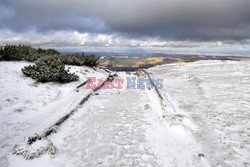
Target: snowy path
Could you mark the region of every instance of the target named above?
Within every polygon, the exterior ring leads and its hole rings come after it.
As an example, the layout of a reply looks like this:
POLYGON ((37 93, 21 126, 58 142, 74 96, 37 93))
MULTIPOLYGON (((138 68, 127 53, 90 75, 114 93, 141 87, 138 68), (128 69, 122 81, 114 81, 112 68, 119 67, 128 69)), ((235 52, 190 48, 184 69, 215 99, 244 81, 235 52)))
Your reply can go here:
MULTIPOLYGON (((201 166, 205 164, 198 155, 200 152, 200 147, 184 129, 178 125, 170 127, 162 122, 158 115, 162 114, 161 107, 157 96, 155 90, 127 89, 118 90, 115 89, 111 90, 102 90, 98 91, 98 95, 93 96, 68 120, 60 127, 58 133, 54 134, 49 137, 59 151, 53 156, 45 155, 38 159, 26 161, 19 157, 13 156, 8 157, 12 166, 16 166, 21 163, 24 166, 52 166, 156 166, 201 166)), ((119 73, 120 78, 125 78, 129 76, 124 73, 119 73)))
MULTIPOLYGON (((72 117, 72 121, 64 125, 65 127, 70 126, 71 128, 69 134, 64 136, 64 141, 58 147, 60 151, 58 154, 59 159, 68 159, 65 165, 82 166, 98 166, 96 165, 105 166, 138 165, 143 166, 147 165, 158 166, 157 162, 154 161, 155 158, 147 144, 145 138, 146 129, 149 125, 147 122, 145 117, 147 110, 144 110, 144 103, 145 97, 142 92, 130 90, 131 91, 101 90, 98 95, 92 98, 81 108, 79 112, 72 117), (74 159, 71 155, 75 155, 74 159)), ((50 138, 56 143, 57 143, 58 136, 56 136, 61 134, 59 133, 50 138)), ((52 162, 58 161, 56 157, 52 162)))
POLYGON ((60 132, 54 135, 50 138, 59 151, 50 162, 52 166, 114 166, 132 165, 145 166, 145 165, 152 166, 158 166, 154 156, 146 141, 146 130, 149 125, 146 118, 148 110, 144 109, 145 97, 145 91, 123 90, 100 90, 96 96, 90 98, 76 113, 73 117, 60 128, 60 132))

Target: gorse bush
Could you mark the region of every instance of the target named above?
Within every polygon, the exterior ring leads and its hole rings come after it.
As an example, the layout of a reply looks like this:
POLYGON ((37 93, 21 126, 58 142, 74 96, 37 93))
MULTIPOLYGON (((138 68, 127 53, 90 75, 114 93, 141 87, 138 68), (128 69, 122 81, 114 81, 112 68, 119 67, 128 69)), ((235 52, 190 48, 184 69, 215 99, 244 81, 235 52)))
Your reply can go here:
POLYGON ((59 60, 64 64, 81 66, 84 65, 92 67, 97 66, 99 62, 99 58, 92 54, 91 55, 77 54, 60 54, 57 50, 53 49, 43 49, 39 48, 37 49, 30 46, 20 45, 7 45, 3 46, 0 46, 0 60, 4 60, 9 61, 13 60, 17 61, 24 60, 31 62, 33 62, 40 59, 41 58, 49 56, 59 60))
POLYGON ((55 82, 66 83, 74 81, 76 81, 80 78, 74 73, 70 73, 69 70, 66 70, 64 65, 59 58, 49 56, 41 58, 35 62, 35 65, 30 65, 23 68, 22 67, 22 72, 27 76, 32 78, 39 82, 48 82, 52 81, 55 82))

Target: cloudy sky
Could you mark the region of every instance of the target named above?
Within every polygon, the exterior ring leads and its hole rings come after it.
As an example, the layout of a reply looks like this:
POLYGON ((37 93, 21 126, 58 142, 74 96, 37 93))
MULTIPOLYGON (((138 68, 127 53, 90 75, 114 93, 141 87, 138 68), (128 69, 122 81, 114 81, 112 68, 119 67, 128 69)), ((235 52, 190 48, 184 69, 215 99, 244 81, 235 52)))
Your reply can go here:
POLYGON ((139 48, 145 50, 161 51, 202 52, 214 52, 225 53, 229 52, 242 54, 246 54, 250 53, 250 0, 52 0, 0 0, 0 45, 16 43, 27 44, 39 47, 53 47, 65 50, 109 51, 139 48))

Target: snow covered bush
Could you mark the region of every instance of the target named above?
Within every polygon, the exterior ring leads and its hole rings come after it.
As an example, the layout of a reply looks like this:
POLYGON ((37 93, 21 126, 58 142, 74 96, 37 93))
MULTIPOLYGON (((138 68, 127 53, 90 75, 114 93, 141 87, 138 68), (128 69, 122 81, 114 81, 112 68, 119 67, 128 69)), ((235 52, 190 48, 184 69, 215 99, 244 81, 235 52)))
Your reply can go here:
POLYGON ((43 57, 36 61, 35 64, 36 65, 30 65, 23 68, 22 69, 23 74, 34 79, 39 82, 48 82, 52 81, 55 82, 66 83, 74 81, 76 81, 80 78, 74 73, 70 73, 68 69, 67 71, 65 68, 65 65, 62 63, 60 59, 52 56, 46 56, 48 57, 43 57))

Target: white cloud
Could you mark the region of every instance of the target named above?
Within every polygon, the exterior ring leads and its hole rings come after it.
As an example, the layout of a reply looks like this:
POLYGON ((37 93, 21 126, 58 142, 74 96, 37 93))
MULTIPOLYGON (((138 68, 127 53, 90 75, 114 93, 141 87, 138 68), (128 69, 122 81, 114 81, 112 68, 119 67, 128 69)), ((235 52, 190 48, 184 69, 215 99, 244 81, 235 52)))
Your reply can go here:
MULTIPOLYGON (((29 32, 23 33, 18 33, 8 30, 2 30, 0 33, 0 45, 11 44, 23 44, 30 45, 36 47, 51 47, 63 49, 68 48, 78 48, 79 51, 82 48, 89 48, 87 47, 95 48, 102 47, 106 48, 117 47, 125 47, 136 48, 134 47, 143 48, 158 48, 158 50, 172 50, 170 51, 179 50, 185 50, 185 48, 189 48, 186 50, 194 50, 198 48, 215 49, 229 49, 242 50, 242 48, 249 50, 250 41, 237 42, 233 41, 227 42, 217 41, 213 41, 207 42, 183 40, 184 41, 169 41, 161 40, 157 38, 150 38, 142 40, 129 38, 117 35, 117 34, 113 35, 99 34, 81 33, 76 31, 60 31, 52 32, 44 34, 38 33, 34 30, 29 32)), ((154 50, 157 51, 157 49, 154 50)))

